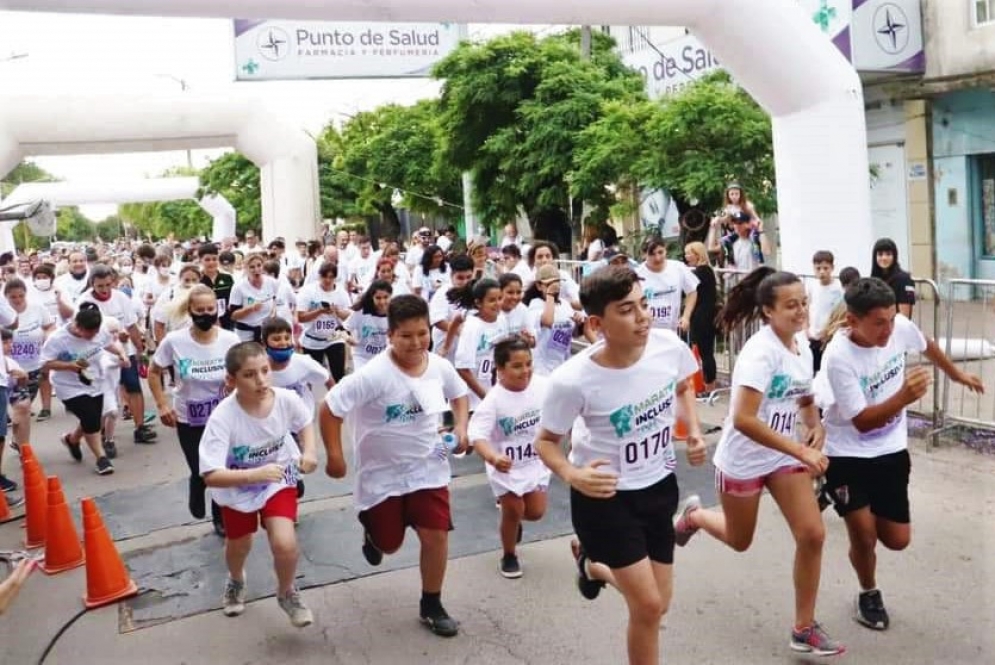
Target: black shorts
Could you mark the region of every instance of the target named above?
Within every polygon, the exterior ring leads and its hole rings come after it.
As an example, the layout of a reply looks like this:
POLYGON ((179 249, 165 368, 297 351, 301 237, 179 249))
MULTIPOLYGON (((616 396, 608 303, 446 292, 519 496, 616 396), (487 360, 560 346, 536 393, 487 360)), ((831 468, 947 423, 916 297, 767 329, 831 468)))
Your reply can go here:
POLYGON ((87 395, 82 395, 63 401, 66 410, 79 419, 81 428, 84 434, 92 434, 102 432, 103 393, 95 396, 87 395))
POLYGON ((571 490, 571 515, 574 528, 582 546, 592 561, 603 563, 613 569, 629 566, 647 557, 656 563, 673 564, 675 540, 673 521, 679 498, 679 491, 676 477, 672 474, 653 485, 639 490, 622 490, 610 499, 595 499, 587 497, 575 490, 571 490))
POLYGON ((833 501, 836 512, 842 516, 869 506, 872 514, 877 517, 901 524, 910 524, 910 509, 908 491, 911 466, 911 459, 907 450, 872 458, 830 457, 824 490, 833 501))
POLYGON ((133 354, 129 356, 130 366, 121 368, 120 383, 124 387, 127 394, 142 394, 142 389, 140 379, 138 363, 138 357, 133 354))
POLYGON ((30 402, 34 400, 39 390, 39 384, 41 377, 41 371, 38 370, 27 373, 27 381, 23 386, 17 381, 11 378, 11 383, 13 387, 9 389, 9 401, 11 405, 24 401, 30 402))

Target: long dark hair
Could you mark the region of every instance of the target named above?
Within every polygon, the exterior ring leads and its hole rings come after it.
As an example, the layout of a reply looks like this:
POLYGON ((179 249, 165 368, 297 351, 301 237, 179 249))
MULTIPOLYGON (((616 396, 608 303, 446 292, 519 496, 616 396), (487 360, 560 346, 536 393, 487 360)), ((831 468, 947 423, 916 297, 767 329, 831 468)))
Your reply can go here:
POLYGON ((875 242, 872 251, 872 262, 871 277, 876 277, 890 283, 892 278, 905 272, 900 266, 898 249, 896 244, 891 238, 881 238, 875 242), (877 256, 878 252, 887 252, 893 254, 893 262, 891 266, 886 269, 879 266, 877 262, 877 256))
POLYGON ((362 295, 352 307, 353 310, 364 314, 378 316, 376 309, 374 299, 375 294, 379 291, 385 291, 392 296, 393 290, 391 284, 383 280, 374 280, 362 295))
POLYGON ((421 258, 421 266, 423 275, 427 277, 431 269, 432 259, 436 253, 442 253, 443 259, 438 268, 440 272, 445 273, 447 269, 447 263, 445 257, 445 252, 437 245, 433 244, 425 248, 421 258))
POLYGON ((774 307, 777 299, 777 288, 801 282, 798 276, 790 272, 778 271, 766 266, 761 266, 747 275, 726 294, 725 304, 716 316, 716 323, 721 329, 727 332, 742 324, 748 324, 764 318, 763 307, 774 307))

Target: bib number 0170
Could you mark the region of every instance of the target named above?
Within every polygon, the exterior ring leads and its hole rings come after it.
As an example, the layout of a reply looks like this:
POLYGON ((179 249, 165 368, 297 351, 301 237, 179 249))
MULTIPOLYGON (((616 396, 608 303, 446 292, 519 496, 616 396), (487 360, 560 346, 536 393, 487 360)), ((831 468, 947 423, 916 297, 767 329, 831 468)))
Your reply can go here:
POLYGON ((640 441, 632 442, 626 444, 623 451, 624 456, 624 460, 627 465, 633 465, 637 464, 641 461, 653 458, 660 454, 669 445, 671 437, 671 427, 667 427, 640 441))

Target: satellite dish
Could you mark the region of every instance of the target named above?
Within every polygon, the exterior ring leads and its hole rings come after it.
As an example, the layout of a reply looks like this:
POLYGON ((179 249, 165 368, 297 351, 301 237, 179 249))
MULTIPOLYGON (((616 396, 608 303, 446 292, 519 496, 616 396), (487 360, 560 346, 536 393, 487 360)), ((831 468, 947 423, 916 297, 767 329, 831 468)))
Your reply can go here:
POLYGON ((33 201, 31 202, 14 204, 7 206, 0 207, 0 221, 25 221, 32 234, 36 236, 53 236, 56 231, 56 215, 47 201, 33 201))

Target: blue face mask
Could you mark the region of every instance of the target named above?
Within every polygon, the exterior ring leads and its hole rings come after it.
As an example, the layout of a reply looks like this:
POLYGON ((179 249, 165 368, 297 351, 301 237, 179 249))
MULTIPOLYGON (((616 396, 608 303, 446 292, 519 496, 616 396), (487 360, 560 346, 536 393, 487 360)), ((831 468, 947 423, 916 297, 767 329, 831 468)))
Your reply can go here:
POLYGON ((276 363, 280 364, 288 362, 292 358, 294 351, 293 347, 281 348, 276 348, 267 346, 266 351, 269 357, 276 363))
POLYGON ((131 297, 133 292, 132 288, 130 287, 121 287, 120 289, 123 293, 129 297, 131 297))

